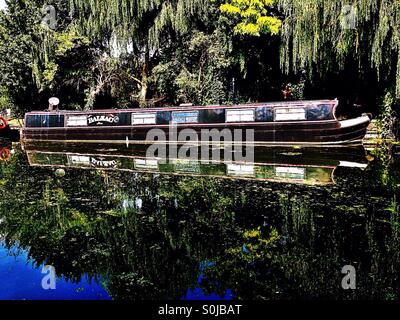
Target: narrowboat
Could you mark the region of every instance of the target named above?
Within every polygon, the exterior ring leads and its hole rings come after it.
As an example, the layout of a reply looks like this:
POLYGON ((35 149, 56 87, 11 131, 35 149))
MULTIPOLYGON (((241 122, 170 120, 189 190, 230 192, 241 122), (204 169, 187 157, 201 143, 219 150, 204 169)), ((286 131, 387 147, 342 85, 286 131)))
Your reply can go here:
MULTIPOLYGON (((208 161, 203 158, 171 157, 161 158, 147 155, 147 146, 135 144, 128 147, 122 146, 112 146, 105 144, 78 144, 39 142, 22 142, 23 149, 26 153, 30 166, 71 169, 113 171, 184 176, 196 176, 272 182, 309 185, 324 185, 335 184, 343 167, 354 171, 366 169, 368 163, 363 146, 332 148, 313 148, 289 149, 285 147, 274 147, 256 146, 254 150, 254 159, 250 162, 243 162, 221 151, 221 157, 216 160, 208 161)), ((200 149, 199 145, 190 148, 200 149)), ((230 152, 236 154, 238 150, 230 152)))
POLYGON ((22 140, 66 141, 70 142, 142 144, 153 144, 155 140, 167 143, 205 143, 210 144, 230 141, 234 144, 253 143, 257 145, 266 145, 289 146, 295 145, 306 146, 352 144, 360 144, 365 135, 371 118, 365 114, 357 118, 341 121, 336 118, 336 111, 339 100, 320 100, 318 101, 301 101, 251 104, 226 106, 184 106, 164 108, 96 110, 92 111, 38 111, 27 113, 21 133, 22 140))

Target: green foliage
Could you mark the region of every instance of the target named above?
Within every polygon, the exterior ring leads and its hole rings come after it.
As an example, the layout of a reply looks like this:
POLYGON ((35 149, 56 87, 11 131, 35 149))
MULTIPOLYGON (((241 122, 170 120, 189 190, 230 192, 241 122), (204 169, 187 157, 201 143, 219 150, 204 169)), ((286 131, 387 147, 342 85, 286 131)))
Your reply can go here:
POLYGON ((56 5, 57 15, 57 30, 52 30, 41 25, 43 0, 27 1, 9 0, 7 10, 0 12, 0 53, 2 57, 0 64, 0 86, 6 88, 9 101, 15 111, 21 115, 26 111, 37 109, 41 110, 47 107, 47 99, 51 96, 57 95, 61 98, 62 106, 67 109, 70 105, 83 104, 83 93, 91 80, 91 70, 95 55, 95 46, 90 45, 87 39, 77 34, 75 30, 69 26, 68 8, 66 6, 67 0, 51 1, 47 4, 56 5))
MULTIPOLYGON (((28 1, 8 0, 8 11, 0 12, 0 53, 3 58, 0 62, 0 85, 5 91, 3 104, 11 104, 21 114, 30 109, 44 109, 50 96, 59 95, 64 109, 154 106, 191 102, 198 104, 208 104, 278 100, 282 99, 282 84, 292 83, 293 99, 333 96, 350 103, 370 104, 370 110, 378 112, 378 108, 372 102, 399 81, 397 62, 399 58, 398 1, 364 0, 355 2, 356 29, 344 28, 342 23, 346 16, 342 9, 348 2, 344 0, 323 1, 277 0, 150 0, 146 1, 132 0, 49 0, 57 9, 57 27, 54 31, 41 26, 43 0, 28 1), (357 79, 357 88, 347 88, 343 79, 357 79), (296 83, 303 70, 311 80, 306 84, 303 79, 296 83), (365 97, 364 102, 353 101, 365 97)), ((400 84, 396 85, 392 96, 397 100, 400 84)), ((395 121, 393 131, 397 130, 399 121, 395 121)))
POLYGON ((34 45, 35 25, 40 19, 40 12, 39 7, 42 2, 37 0, 31 1, 7 0, 8 9, 6 11, 0 10, 0 55, 2 58, 0 60, 0 86, 6 88, 8 92, 8 97, 11 103, 16 105, 19 111, 27 110, 30 106, 29 104, 35 104, 37 101, 35 86, 32 79, 32 49, 34 45))
POLYGON ((71 6, 77 17, 78 25, 83 33, 91 37, 97 38, 101 40, 110 39, 114 36, 121 40, 129 41, 134 40, 132 44, 140 50, 142 46, 148 45, 155 48, 161 45, 160 40, 164 31, 168 28, 172 28, 176 33, 184 33, 189 30, 193 19, 197 19, 202 18, 207 9, 209 4, 208 0, 171 0, 167 1, 153 0, 144 1, 134 0, 123 0, 119 1, 107 0, 86 1, 82 0, 70 0, 71 6))
MULTIPOLYGON (((271 6, 269 2, 262 2, 263 6, 253 5, 258 8, 258 26, 261 40, 255 53, 252 44, 234 40, 232 31, 235 23, 227 15, 221 15, 220 7, 221 1, 196 0, 152 1, 144 3, 139 1, 127 0, 117 3, 111 0, 93 1, 71 0, 75 17, 74 22, 81 34, 88 36, 90 39, 108 43, 113 48, 116 42, 122 52, 130 47, 127 53, 118 57, 121 62, 129 60, 134 61, 135 68, 130 68, 131 81, 124 82, 126 87, 119 92, 130 92, 129 97, 125 94, 124 104, 137 103, 142 106, 163 103, 191 102, 201 104, 212 104, 231 101, 236 93, 232 93, 232 79, 244 79, 250 70, 255 76, 254 80, 261 87, 266 78, 265 73, 270 70, 269 61, 261 61, 260 53, 271 51, 264 36, 277 33, 277 25, 271 24, 266 9, 271 6)), ((249 95, 245 89, 241 91, 244 99, 255 99, 253 91, 249 95)), ((93 84, 91 91, 95 94, 98 83, 97 79, 93 84)), ((253 6, 249 4, 246 10, 252 10, 253 6)), ((256 91, 257 86, 248 85, 256 91)), ((251 16, 248 21, 255 17, 251 16)))
POLYGON ((152 0, 148 1, 130 0, 117 1, 113 0, 99 0, 95 1, 75 0, 69 0, 76 16, 75 22, 82 34, 87 35, 90 39, 109 44, 111 47, 116 41, 120 48, 131 46, 134 55, 130 56, 141 66, 134 75, 135 84, 139 85, 137 99, 141 106, 145 106, 148 93, 148 85, 149 71, 156 52, 176 37, 189 33, 192 26, 197 19, 204 19, 209 8, 209 0, 176 0, 166 1, 152 0))
POLYGON ((397 232, 400 231, 400 205, 397 200, 396 195, 393 198, 391 205, 387 208, 386 209, 390 214, 390 223, 393 229, 397 231, 397 232))
POLYGON ((379 172, 379 177, 382 184, 391 189, 395 191, 399 190, 400 186, 400 176, 398 171, 394 169, 398 166, 395 155, 396 150, 396 146, 389 141, 388 143, 384 143, 376 147, 371 153, 376 159, 376 171, 379 172))
POLYGON ((396 82, 396 96, 400 97, 400 35, 399 22, 400 2, 396 0, 363 0, 350 2, 346 0, 319 1, 309 0, 279 0, 279 5, 286 18, 282 27, 282 40, 281 61, 282 69, 288 73, 292 70, 298 72, 303 69, 308 70, 309 74, 316 72, 323 75, 345 68, 350 63, 358 67, 360 71, 370 70, 372 65, 381 81, 396 82), (397 62, 391 64, 392 59, 397 62), (347 24, 346 19, 350 19, 347 24))
POLYGON ((234 27, 234 33, 240 35, 260 36, 260 34, 267 34, 278 35, 281 25, 281 20, 273 16, 268 15, 268 8, 275 4, 276 0, 232 0, 220 6, 221 12, 233 17, 238 22, 234 27))
MULTIPOLYGON (((39 45, 35 47, 37 55, 34 60, 34 66, 33 73, 35 80, 40 92, 47 90, 54 90, 57 83, 57 77, 60 77, 60 73, 64 73, 68 72, 67 66, 65 65, 65 61, 71 58, 71 53, 78 48, 85 47, 87 48, 90 43, 87 38, 77 35, 75 31, 73 30, 62 32, 56 32, 49 30, 41 29, 39 45)), ((66 81, 65 77, 62 81, 66 81)))
POLYGON ((152 78, 160 95, 164 95, 175 96, 176 102, 191 102, 197 104, 214 104, 227 100, 228 86, 226 82, 226 76, 231 64, 231 60, 229 48, 222 34, 217 31, 210 35, 201 32, 194 32, 193 35, 184 42, 181 50, 177 52, 171 60, 162 62, 153 68, 152 78))
POLYGON ((399 100, 395 98, 393 91, 387 91, 381 100, 380 111, 380 117, 378 123, 378 125, 380 128, 383 139, 395 139, 398 135, 399 129, 399 125, 398 121, 397 116, 398 111, 397 110, 399 105, 398 102, 399 100))
POLYGON ((276 229, 271 230, 271 231, 267 238, 263 234, 260 227, 250 230, 246 230, 243 234, 243 246, 228 249, 227 252, 230 255, 234 256, 235 260, 237 258, 242 259, 248 263, 259 261, 265 262, 272 259, 275 247, 276 247, 280 237, 276 229))
POLYGON ((8 90, 4 87, 0 87, 0 110, 10 109, 14 109, 13 105, 10 98, 8 90))

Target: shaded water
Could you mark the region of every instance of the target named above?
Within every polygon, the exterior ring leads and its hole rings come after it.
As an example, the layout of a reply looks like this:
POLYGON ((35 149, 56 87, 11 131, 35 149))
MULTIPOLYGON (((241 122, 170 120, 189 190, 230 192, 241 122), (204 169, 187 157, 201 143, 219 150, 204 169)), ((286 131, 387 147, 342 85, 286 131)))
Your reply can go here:
POLYGON ((400 294, 400 223, 398 193, 400 181, 398 152, 394 149, 369 152, 358 149, 320 150, 316 151, 263 149, 257 150, 254 164, 215 163, 210 165, 194 161, 173 161, 164 164, 144 158, 141 150, 99 146, 25 145, 14 144, 8 160, 2 162, 0 172, 0 232, 2 240, 0 254, 0 281, 4 289, 0 293, 0 298, 47 299, 53 293, 56 298, 153 300, 158 299, 280 299, 313 298, 336 299, 398 299, 400 294), (57 288, 47 293, 41 286, 43 264, 54 266, 57 276, 57 288), (341 285, 344 276, 341 271, 346 264, 356 268, 356 290, 344 290, 341 285), (18 287, 9 284, 18 282, 18 287), (15 249, 19 252, 15 260, 15 249))

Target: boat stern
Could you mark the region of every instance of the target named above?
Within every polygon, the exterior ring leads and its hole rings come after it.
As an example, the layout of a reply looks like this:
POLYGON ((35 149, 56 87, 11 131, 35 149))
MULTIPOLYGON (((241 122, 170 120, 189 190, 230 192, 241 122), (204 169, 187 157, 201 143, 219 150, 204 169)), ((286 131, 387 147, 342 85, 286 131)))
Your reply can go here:
POLYGON ((366 114, 364 114, 360 117, 346 120, 339 121, 341 129, 342 128, 353 128, 351 127, 357 128, 361 126, 361 127, 365 127, 365 129, 368 127, 371 121, 371 119, 370 115, 366 114))
POLYGON ((339 140, 344 141, 347 143, 352 143, 359 142, 361 144, 367 133, 368 127, 371 122, 371 118, 370 115, 364 114, 357 118, 339 121, 341 134, 339 140))

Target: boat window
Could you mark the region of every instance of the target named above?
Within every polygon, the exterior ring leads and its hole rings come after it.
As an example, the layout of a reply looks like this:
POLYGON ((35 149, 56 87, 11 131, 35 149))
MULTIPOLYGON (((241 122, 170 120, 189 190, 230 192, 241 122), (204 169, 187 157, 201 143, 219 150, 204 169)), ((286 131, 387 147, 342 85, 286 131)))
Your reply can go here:
POLYGON ((64 116, 62 115, 50 115, 47 114, 43 115, 28 115, 26 119, 26 126, 29 127, 63 127, 64 125, 64 116))
POLYGON ((26 120, 26 127, 41 127, 41 119, 40 115, 27 115, 26 120))
POLYGON ((224 123, 225 121, 225 110, 223 109, 208 109, 206 110, 202 110, 200 111, 199 120, 202 123, 224 123))
POLYGON ((252 109, 229 109, 231 110, 226 110, 226 122, 254 122, 255 120, 255 111, 252 109))
POLYGON ((305 108, 278 108, 276 109, 275 110, 275 120, 278 121, 287 121, 302 120, 306 120, 306 112, 305 108))
POLYGON ((87 116, 84 116, 81 115, 77 116, 68 116, 67 121, 67 126, 87 126, 88 124, 87 116))
POLYGON ((199 112, 197 111, 188 111, 183 112, 172 112, 172 122, 179 123, 194 123, 198 122, 199 112))
POLYGON ((323 104, 319 105, 307 108, 307 120, 332 120, 334 119, 333 110, 333 106, 331 106, 327 104, 323 104))
POLYGON ((171 117, 171 112, 167 111, 160 111, 162 112, 157 112, 157 124, 169 124, 172 118, 171 117))
POLYGON ((261 122, 272 122, 274 119, 274 112, 273 108, 267 107, 260 107, 256 109, 255 114, 255 120, 261 122))
POLYGON ((49 118, 49 127, 64 127, 64 115, 50 115, 49 118))
POLYGON ((156 113, 133 113, 132 116, 132 124, 156 124, 156 113))

